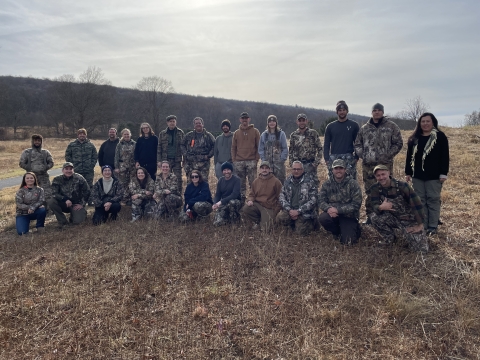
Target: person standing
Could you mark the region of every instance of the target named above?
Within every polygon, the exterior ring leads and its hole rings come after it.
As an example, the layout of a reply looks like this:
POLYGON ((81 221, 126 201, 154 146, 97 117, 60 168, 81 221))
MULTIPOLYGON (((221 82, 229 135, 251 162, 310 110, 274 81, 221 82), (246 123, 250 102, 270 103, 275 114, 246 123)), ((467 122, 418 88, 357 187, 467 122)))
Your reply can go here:
POLYGON ((93 186, 94 172, 98 157, 95 146, 87 137, 87 129, 82 128, 77 131, 77 139, 71 142, 66 148, 65 157, 66 162, 71 162, 74 166, 76 173, 83 176, 87 182, 90 189, 93 186))
POLYGON ((308 235, 314 228, 314 220, 316 219, 317 199, 317 189, 315 181, 305 174, 302 162, 295 160, 291 166, 292 174, 286 180, 283 186, 279 199, 282 209, 277 215, 276 222, 288 229, 294 228, 296 232, 302 235, 308 235))
POLYGON ((260 136, 259 150, 260 160, 269 162, 272 172, 277 179, 283 184, 285 180, 286 175, 285 162, 288 157, 288 147, 285 133, 278 125, 278 121, 276 115, 270 115, 267 119, 267 126, 265 131, 260 136))
POLYGON ((161 167, 163 161, 169 161, 170 169, 175 175, 178 183, 178 191, 181 192, 183 187, 182 170, 182 151, 181 146, 185 136, 184 132, 176 126, 177 118, 175 115, 170 115, 166 118, 167 128, 160 132, 159 136, 157 152, 157 166, 161 167))
POLYGON ((231 154, 233 134, 230 130, 231 126, 230 120, 226 119, 222 121, 221 126, 222 134, 217 137, 215 141, 214 151, 214 155, 215 173, 218 180, 224 175, 222 174, 221 167, 224 162, 232 162, 231 154))
POLYGON ((358 222, 359 216, 359 212, 362 202, 362 194, 360 186, 357 181, 350 176, 346 171, 346 165, 343 159, 335 159, 332 165, 333 177, 326 180, 322 185, 319 195, 319 208, 324 211, 319 216, 319 222, 326 230, 339 237, 341 244, 350 245, 357 243, 360 235, 360 226, 358 222))
POLYGON ((142 167, 147 170, 151 178, 155 181, 156 177, 157 167, 157 158, 158 138, 154 133, 149 123, 141 123, 140 130, 140 135, 136 142, 134 154, 136 168, 142 167))
POLYGON ((441 199, 440 196, 443 183, 447 180, 447 176, 449 171, 449 147, 448 140, 445 134, 438 129, 438 121, 433 114, 428 112, 421 115, 418 120, 414 131, 408 140, 408 147, 405 168, 406 179, 409 183, 413 179, 413 187, 416 193, 420 198, 424 207, 425 217, 424 226, 429 236, 437 233, 437 227, 439 223, 441 199))
POLYGON ((98 154, 98 162, 101 168, 102 166, 109 165, 114 171, 115 167, 115 155, 116 147, 119 143, 119 139, 117 136, 117 130, 114 128, 110 128, 108 132, 108 138, 100 147, 98 154))
POLYGON ((318 187, 319 183, 317 169, 322 159, 322 146, 320 136, 316 130, 308 128, 307 124, 308 120, 306 114, 299 114, 297 117, 297 124, 298 128, 290 135, 289 158, 290 168, 294 161, 300 161, 303 165, 303 172, 315 181, 315 185, 318 187))
POLYGON ((344 160, 346 173, 354 179, 357 179, 357 173, 356 166, 358 158, 355 153, 354 144, 356 138, 359 131, 359 127, 358 123, 347 118, 349 110, 348 106, 345 101, 341 100, 336 105, 337 120, 328 124, 325 130, 324 145, 323 149, 324 155, 324 159, 327 165, 328 173, 330 178, 333 179, 332 164, 334 160, 340 159, 344 160))
POLYGON ((197 117, 193 120, 194 130, 186 134, 181 147, 184 160, 184 167, 187 178, 189 182, 191 181, 190 177, 190 173, 195 169, 200 171, 204 180, 208 182, 210 167, 210 160, 214 154, 214 149, 215 139, 213 135, 204 128, 204 122, 202 118, 197 117))
POLYGON ((16 200, 16 229, 19 236, 28 233, 30 221, 36 220, 36 228, 39 233, 45 231, 44 226, 46 214, 44 191, 38 184, 36 176, 33 172, 28 172, 24 174, 19 190, 16 193, 15 202, 16 200))
POLYGON ((107 221, 110 214, 110 221, 117 221, 117 216, 121 209, 121 205, 120 202, 124 195, 124 191, 121 182, 117 179, 113 177, 113 168, 109 165, 104 165, 102 168, 102 177, 95 183, 91 192, 90 199, 96 208, 92 219, 93 225, 98 225, 107 221))
POLYGON ((215 196, 213 200, 213 204, 212 209, 215 211, 213 225, 216 226, 220 226, 240 220, 241 198, 240 186, 241 182, 239 177, 233 174, 233 164, 226 162, 222 166, 223 177, 218 182, 215 196))
POLYGON ((242 211, 246 218, 247 218, 254 223, 253 228, 255 229, 259 226, 261 230, 268 231, 272 228, 277 214, 280 209, 279 196, 282 190, 282 183, 273 175, 269 161, 262 161, 260 165, 260 174, 254 181, 251 187, 251 191, 243 208, 242 211))
POLYGON ((60 228, 62 228, 70 223, 76 225, 85 221, 87 214, 85 208, 85 206, 90 196, 90 188, 87 182, 83 176, 74 172, 74 165, 70 162, 63 163, 62 174, 55 177, 52 182, 52 197, 48 202, 48 206, 53 212, 58 222, 60 228), (70 213, 70 219, 68 222, 64 213, 70 213))
POLYGON ((378 243, 385 245, 390 245, 394 243, 396 239, 396 234, 395 229, 400 230, 408 242, 412 250, 427 253, 429 249, 428 240, 424 231, 424 213, 422 203, 419 197, 408 183, 398 180, 390 176, 390 172, 388 167, 384 165, 377 165, 373 170, 377 183, 371 186, 367 193, 368 198, 372 206, 371 223, 382 236, 383 240, 378 243))
MULTIPOLYGON (((374 168, 378 165, 382 165, 386 166, 391 174, 393 173, 393 167, 394 157, 399 153, 403 146, 403 140, 398 125, 384 117, 384 105, 377 103, 372 106, 372 116, 366 124, 362 126, 358 133, 355 143, 355 150, 356 154, 362 161, 362 170, 365 193, 373 185, 377 182, 374 173, 374 168)), ((365 224, 370 224, 370 215, 372 208, 367 198, 365 205, 366 209, 367 217, 365 224)))
POLYGON ((32 147, 23 151, 20 158, 19 165, 20 167, 28 172, 34 172, 39 187, 43 188, 46 202, 52 197, 52 192, 50 178, 48 171, 50 169, 55 165, 51 153, 47 150, 42 148, 43 142, 43 137, 37 133, 32 136, 32 147))
POLYGON ((129 189, 130 180, 135 170, 134 152, 136 143, 135 141, 131 139, 131 133, 129 129, 123 129, 121 132, 122 139, 119 142, 116 148, 115 155, 115 168, 114 172, 116 173, 124 191, 124 199, 129 205, 131 202, 130 197, 128 193, 129 189))
POLYGON ((241 199, 243 203, 246 197, 246 180, 248 180, 250 187, 257 176, 257 163, 260 157, 258 151, 258 147, 260 139, 260 134, 253 124, 250 124, 251 119, 247 111, 240 114, 240 127, 234 132, 231 151, 233 164, 235 173, 241 180, 241 199))

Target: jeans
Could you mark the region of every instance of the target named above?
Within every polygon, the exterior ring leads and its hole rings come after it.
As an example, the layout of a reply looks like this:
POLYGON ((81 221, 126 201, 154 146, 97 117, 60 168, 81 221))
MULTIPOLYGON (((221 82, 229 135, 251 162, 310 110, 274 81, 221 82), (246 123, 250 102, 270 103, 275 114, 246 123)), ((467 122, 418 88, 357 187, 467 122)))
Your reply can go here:
POLYGON ((36 228, 43 228, 45 220, 46 215, 46 211, 45 207, 41 208, 37 208, 34 213, 25 215, 16 215, 16 230, 19 235, 25 234, 29 232, 29 225, 31 220, 36 220, 36 228))

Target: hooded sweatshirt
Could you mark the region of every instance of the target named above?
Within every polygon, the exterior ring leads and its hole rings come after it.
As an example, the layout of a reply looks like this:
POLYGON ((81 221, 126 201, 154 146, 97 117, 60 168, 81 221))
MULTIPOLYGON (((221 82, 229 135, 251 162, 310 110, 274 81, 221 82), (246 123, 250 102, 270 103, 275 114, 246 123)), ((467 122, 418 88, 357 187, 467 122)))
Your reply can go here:
POLYGON ((254 124, 250 124, 245 129, 241 124, 238 130, 236 130, 233 136, 231 152, 232 152, 232 161, 234 162, 238 161, 259 160, 258 145, 259 147, 260 134, 258 129, 254 128, 254 124))
POLYGON ((260 175, 253 181, 250 194, 247 198, 247 201, 255 201, 265 208, 270 209, 280 209, 280 204, 278 200, 282 189, 282 183, 271 173, 264 177, 260 175))

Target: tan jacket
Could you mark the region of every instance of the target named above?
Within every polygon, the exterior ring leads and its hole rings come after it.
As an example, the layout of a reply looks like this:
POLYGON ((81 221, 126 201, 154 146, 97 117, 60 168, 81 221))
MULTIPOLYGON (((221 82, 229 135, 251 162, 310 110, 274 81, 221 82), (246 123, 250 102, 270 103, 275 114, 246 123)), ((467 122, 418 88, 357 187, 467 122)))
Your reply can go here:
POLYGON ((255 179, 252 184, 250 193, 248 197, 247 196, 247 201, 255 201, 265 208, 270 209, 279 210, 280 208, 279 197, 282 190, 282 184, 274 175, 270 173, 266 178, 260 176, 255 179))
POLYGON ((231 148, 233 162, 239 161, 254 160, 259 160, 258 145, 259 147, 260 134, 258 129, 254 128, 254 124, 250 124, 246 129, 243 129, 241 124, 239 129, 234 132, 232 143, 232 150, 231 148))

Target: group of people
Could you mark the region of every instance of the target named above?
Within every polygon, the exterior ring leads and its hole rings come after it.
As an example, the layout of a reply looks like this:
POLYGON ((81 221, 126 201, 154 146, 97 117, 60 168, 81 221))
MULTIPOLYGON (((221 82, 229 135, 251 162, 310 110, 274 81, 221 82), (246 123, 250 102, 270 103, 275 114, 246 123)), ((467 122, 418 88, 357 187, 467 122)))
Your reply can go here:
POLYGON ((275 115, 268 116, 265 131, 261 134, 253 125, 247 112, 240 113, 240 127, 232 133, 229 119, 221 123, 222 134, 216 138, 204 128, 203 118, 197 117, 193 120, 194 130, 186 134, 176 126, 177 116, 171 115, 166 118, 167 127, 157 137, 148 123, 141 123, 139 138, 135 142, 129 129, 123 129, 119 140, 115 128, 109 129, 109 138, 101 146, 98 155, 84 128, 77 131, 77 139, 67 146, 62 172, 50 185, 48 171, 53 165, 52 155, 42 147, 42 136, 32 135, 32 147, 21 154, 20 166, 27 171, 17 194, 17 230, 20 235, 28 231, 29 220, 37 219, 37 229, 42 232, 47 207, 53 212, 62 228, 70 222, 76 224, 85 221, 87 204, 94 206, 93 225, 116 219, 122 203, 132 207, 132 223, 144 217, 188 222, 207 218, 214 211, 213 222, 215 226, 238 222, 242 218, 256 228, 266 231, 277 225, 306 235, 320 224, 346 244, 355 244, 360 236, 359 213, 364 198, 357 178, 357 161, 361 159, 365 195, 366 223, 375 226, 387 244, 395 242, 398 235, 403 234, 415 250, 428 251, 427 234, 436 234, 440 212, 440 192, 449 170, 448 139, 438 128, 438 121, 432 113, 422 113, 409 140, 404 181, 392 177, 394 158, 404 146, 399 126, 384 116, 384 106, 378 103, 372 107, 372 117, 360 128, 355 121, 348 119, 349 106, 342 100, 336 104, 337 120, 326 126, 324 147, 317 131, 309 127, 307 115, 299 114, 296 120, 297 128, 290 136, 290 144, 275 115), (208 182, 212 156, 218 183, 213 197, 208 182), (323 158, 328 170, 328 179, 320 185, 318 170, 323 158), (94 171, 97 159, 101 167, 102 177, 93 185, 94 171), (182 198, 182 167, 188 183, 182 198), (292 173, 287 177, 285 164, 288 159, 292 173), (71 213, 68 221, 64 213, 71 213), (247 180, 250 190, 247 195, 247 180))

